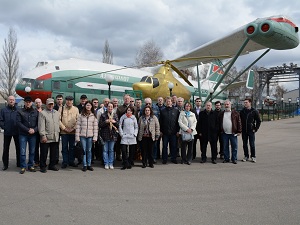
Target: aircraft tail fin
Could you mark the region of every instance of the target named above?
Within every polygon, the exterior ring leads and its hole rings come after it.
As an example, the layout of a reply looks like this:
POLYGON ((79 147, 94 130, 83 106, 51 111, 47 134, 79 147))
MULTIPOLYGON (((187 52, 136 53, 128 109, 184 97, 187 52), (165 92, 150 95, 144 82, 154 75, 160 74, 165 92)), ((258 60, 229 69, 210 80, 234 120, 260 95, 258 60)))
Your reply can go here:
POLYGON ((219 65, 216 63, 211 63, 209 69, 207 73, 207 75, 206 79, 216 83, 220 80, 224 73, 223 68, 219 65))
POLYGON ((246 86, 247 88, 252 90, 254 86, 254 72, 253 70, 249 70, 247 79, 246 86))

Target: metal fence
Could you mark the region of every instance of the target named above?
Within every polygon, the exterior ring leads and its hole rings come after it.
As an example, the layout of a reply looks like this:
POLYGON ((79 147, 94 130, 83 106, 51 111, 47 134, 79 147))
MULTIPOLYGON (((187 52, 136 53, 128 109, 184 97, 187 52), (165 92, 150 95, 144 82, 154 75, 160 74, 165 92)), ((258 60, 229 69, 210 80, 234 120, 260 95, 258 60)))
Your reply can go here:
POLYGON ((300 115, 300 111, 299 104, 295 103, 287 103, 281 102, 283 103, 274 104, 271 106, 266 106, 264 105, 260 108, 262 109, 258 109, 260 113, 262 122, 263 121, 269 121, 276 120, 298 116, 300 115))

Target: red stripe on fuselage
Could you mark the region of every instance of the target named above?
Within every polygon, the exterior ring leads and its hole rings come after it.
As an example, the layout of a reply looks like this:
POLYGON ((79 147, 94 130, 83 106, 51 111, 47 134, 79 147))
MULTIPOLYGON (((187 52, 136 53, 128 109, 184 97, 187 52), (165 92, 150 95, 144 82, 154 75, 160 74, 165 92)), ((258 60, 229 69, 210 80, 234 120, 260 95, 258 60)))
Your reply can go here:
POLYGON ((281 17, 277 18, 271 18, 269 19, 277 22, 289 23, 287 24, 289 24, 293 27, 297 27, 295 24, 288 19, 286 18, 281 17))
POLYGON ((34 101, 36 98, 40 98, 45 105, 47 98, 50 98, 52 96, 52 92, 50 91, 38 90, 40 91, 34 90, 33 90, 27 94, 25 91, 21 90, 17 90, 16 93, 22 97, 28 96, 29 95, 34 101))
POLYGON ((36 78, 38 79, 36 80, 46 80, 52 78, 52 73, 48 73, 50 74, 46 74, 36 78))

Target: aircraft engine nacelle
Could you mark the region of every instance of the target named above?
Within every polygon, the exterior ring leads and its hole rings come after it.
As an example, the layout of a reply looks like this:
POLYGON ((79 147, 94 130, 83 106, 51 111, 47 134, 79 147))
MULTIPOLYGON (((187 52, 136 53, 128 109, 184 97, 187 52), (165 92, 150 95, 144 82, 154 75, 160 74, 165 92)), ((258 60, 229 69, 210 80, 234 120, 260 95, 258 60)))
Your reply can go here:
POLYGON ((272 49, 280 50, 291 49, 296 47, 299 45, 298 28, 289 20, 285 18, 274 18, 270 19, 262 20, 255 21, 245 26, 244 32, 247 37, 253 41, 257 43, 272 49))

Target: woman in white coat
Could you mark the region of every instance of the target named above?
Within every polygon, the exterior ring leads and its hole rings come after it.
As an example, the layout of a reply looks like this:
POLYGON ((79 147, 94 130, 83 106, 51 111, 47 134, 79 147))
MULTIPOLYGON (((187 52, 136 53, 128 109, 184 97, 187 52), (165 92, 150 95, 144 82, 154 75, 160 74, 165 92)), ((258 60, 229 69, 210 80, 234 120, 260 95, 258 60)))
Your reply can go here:
POLYGON ((181 159, 182 157, 181 164, 185 163, 189 165, 191 164, 192 157, 193 141, 193 136, 197 134, 196 130, 197 120, 195 115, 191 110, 191 103, 187 102, 184 106, 184 111, 181 111, 179 116, 178 121, 180 128, 179 134, 183 135, 183 133, 191 134, 192 139, 188 140, 182 140, 181 149, 181 159), (187 154, 186 152, 186 146, 188 146, 187 154))

